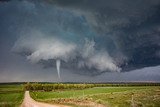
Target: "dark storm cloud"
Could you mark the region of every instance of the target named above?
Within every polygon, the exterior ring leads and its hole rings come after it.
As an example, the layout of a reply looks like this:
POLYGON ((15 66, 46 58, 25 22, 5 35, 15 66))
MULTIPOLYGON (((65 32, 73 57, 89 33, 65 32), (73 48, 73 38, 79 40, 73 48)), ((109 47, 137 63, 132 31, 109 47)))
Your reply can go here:
MULTIPOLYGON (((72 67, 85 69, 83 68, 89 69, 85 71, 96 69, 94 70, 101 72, 102 72, 106 70, 113 71, 118 71, 120 70, 116 65, 114 61, 110 56, 106 50, 102 50, 101 47, 97 50, 93 47, 95 47, 95 41, 93 40, 95 35, 94 32, 89 26, 84 17, 75 15, 74 13, 67 10, 57 8, 52 5, 42 4, 38 3, 32 4, 25 1, 20 5, 30 5, 26 8, 28 13, 30 9, 32 12, 27 14, 31 14, 23 21, 23 26, 22 30, 19 35, 20 35, 20 37, 15 44, 12 50, 22 54, 26 53, 30 53, 31 54, 27 56, 27 59, 31 60, 33 62, 37 62, 45 60, 52 59, 56 60, 59 59, 63 61, 72 67), (30 20, 35 20, 31 23, 27 22, 30 20), (43 10, 45 14, 41 15, 41 13, 43 10), (30 30, 31 25, 32 26, 32 30, 30 30), (49 8, 51 10, 49 10, 45 8, 49 8), (78 58, 79 60, 76 59, 78 58)), ((26 11, 22 10, 21 10, 22 15, 26 11)), ((20 21, 20 25, 22 24, 20 21)), ((23 19, 23 16, 19 16, 22 17, 23 19)))
POLYGON ((56 4, 64 7, 73 11, 78 14, 84 15, 85 16, 88 23, 94 28, 98 35, 95 40, 100 40, 101 42, 100 46, 105 46, 110 54, 112 55, 118 52, 122 53, 127 57, 129 66, 139 66, 139 65, 143 66, 158 65, 160 62, 159 58, 155 55, 158 50, 160 50, 160 42, 159 44, 160 36, 160 30, 159 32, 160 24, 160 20, 159 22, 160 14, 160 1, 158 0, 152 0, 154 1, 146 0, 137 0, 133 1, 121 0, 107 0, 95 1, 85 0, 78 2, 72 0, 69 2, 63 2, 56 0, 58 1, 53 1, 53 5, 55 2, 56 4), (112 49, 109 48, 111 47, 112 49))
MULTIPOLYGON (((117 72, 122 71, 122 72, 149 66, 155 66, 160 64, 160 59, 159 55, 160 49, 160 4, 160 0, 136 0, 132 1, 126 0, 78 0, 39 0, 32 1, 30 0, 24 0, 20 1, 10 1, 0 2, 0 36, 1 45, 0 48, 2 52, 0 57, 7 57, 6 53, 11 54, 11 51, 22 55, 28 62, 35 63, 42 65, 46 68, 52 67, 56 68, 56 60, 61 60, 61 65, 62 69, 71 71, 78 74, 89 75, 97 75, 109 71, 117 72)), ((0 64, 4 62, 1 60, 0 64)))

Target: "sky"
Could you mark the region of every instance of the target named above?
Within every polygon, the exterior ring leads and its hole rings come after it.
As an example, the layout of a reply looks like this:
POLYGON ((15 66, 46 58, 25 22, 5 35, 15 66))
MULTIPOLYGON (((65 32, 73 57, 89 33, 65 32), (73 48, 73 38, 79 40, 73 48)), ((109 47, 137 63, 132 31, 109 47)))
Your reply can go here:
POLYGON ((39 82, 115 82, 160 82, 160 6, 160 1, 158 0, 96 0, 29 0, 1 0, 0 3, 0 82, 24 82, 28 81, 39 82))

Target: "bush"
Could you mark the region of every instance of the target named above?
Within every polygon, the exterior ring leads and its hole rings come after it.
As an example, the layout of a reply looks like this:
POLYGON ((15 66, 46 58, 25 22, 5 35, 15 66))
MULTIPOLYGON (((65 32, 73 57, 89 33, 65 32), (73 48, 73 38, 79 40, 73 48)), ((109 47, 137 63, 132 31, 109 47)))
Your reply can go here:
POLYGON ((45 84, 47 85, 43 85, 43 90, 46 91, 52 91, 53 89, 53 85, 48 84, 50 85, 45 84))

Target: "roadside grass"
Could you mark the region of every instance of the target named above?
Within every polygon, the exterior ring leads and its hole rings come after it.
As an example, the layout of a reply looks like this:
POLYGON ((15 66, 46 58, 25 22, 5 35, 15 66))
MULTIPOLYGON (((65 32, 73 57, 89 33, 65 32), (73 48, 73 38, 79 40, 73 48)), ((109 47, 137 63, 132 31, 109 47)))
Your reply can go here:
POLYGON ((152 88, 148 88, 144 90, 135 90, 122 92, 112 93, 103 94, 88 96, 86 97, 92 99, 93 101, 97 101, 99 102, 100 100, 100 103, 106 105, 110 107, 159 107, 160 105, 160 87, 156 87, 152 88))
MULTIPOLYGON (((148 86, 140 86, 138 87, 97 87, 88 89, 80 90, 73 90, 61 91, 43 92, 30 92, 31 97, 36 100, 39 101, 50 103, 54 103, 69 104, 74 106, 75 107, 77 102, 79 103, 80 102, 82 103, 87 101, 90 102, 94 102, 105 105, 105 106, 110 107, 131 107, 132 104, 136 105, 136 107, 157 107, 160 105, 159 100, 160 102, 160 92, 154 90, 160 90, 160 87, 148 86), (133 100, 132 98, 133 95, 133 100)), ((86 106, 82 106, 80 107, 84 107, 86 106)))
POLYGON ((23 87, 24 86, 18 85, 0 85, 0 107, 19 107, 22 102, 24 94, 23 87))
POLYGON ((40 100, 44 101, 43 100, 55 99, 60 98, 67 98, 82 97, 87 95, 98 94, 105 93, 118 92, 132 90, 146 89, 146 87, 142 86, 144 87, 98 87, 92 88, 81 90, 72 90, 60 91, 56 91, 46 92, 40 91, 30 92, 30 93, 32 97, 33 98, 40 101, 40 100))

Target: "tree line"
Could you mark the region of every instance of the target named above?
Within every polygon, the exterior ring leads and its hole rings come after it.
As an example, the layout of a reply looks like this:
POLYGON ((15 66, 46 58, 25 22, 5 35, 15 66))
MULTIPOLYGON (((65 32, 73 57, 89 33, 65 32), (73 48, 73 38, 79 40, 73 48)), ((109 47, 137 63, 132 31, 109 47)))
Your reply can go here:
POLYGON ((45 91, 60 90, 75 89, 83 89, 95 87, 94 86, 93 84, 64 84, 60 83, 54 84, 48 84, 34 83, 28 83, 24 85, 24 89, 26 90, 35 91, 45 91))
POLYGON ((56 83, 52 84, 48 83, 44 84, 46 83, 27 83, 25 84, 24 85, 24 90, 35 91, 47 91, 60 90, 75 89, 73 90, 78 89, 83 89, 97 87, 117 87, 128 86, 126 87, 131 86, 160 86, 160 83, 123 83, 103 84, 96 83, 92 84, 93 83, 86 83, 88 84, 84 83, 75 84, 69 83, 71 84, 56 83))

